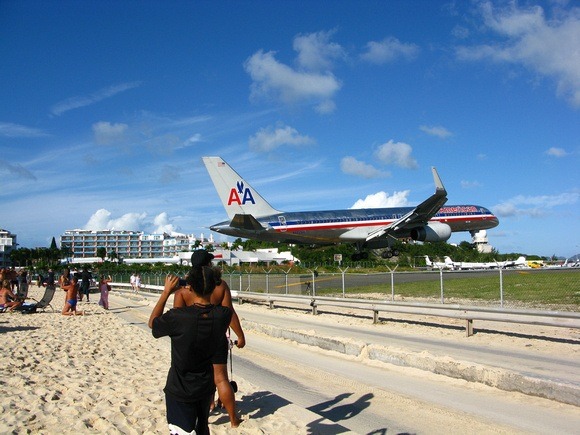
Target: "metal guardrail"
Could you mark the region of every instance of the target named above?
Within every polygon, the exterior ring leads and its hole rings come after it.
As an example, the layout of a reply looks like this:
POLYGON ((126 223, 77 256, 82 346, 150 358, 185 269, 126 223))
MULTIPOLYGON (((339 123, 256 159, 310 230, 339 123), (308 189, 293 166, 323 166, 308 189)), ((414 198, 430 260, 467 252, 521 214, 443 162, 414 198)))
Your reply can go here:
POLYGON ((549 311, 521 310, 496 308, 468 307, 456 305, 443 305, 393 302, 382 302, 360 299, 350 299, 346 300, 339 298, 278 295, 244 292, 232 292, 232 297, 237 298, 240 304, 245 300, 267 302, 272 309, 275 305, 290 304, 306 305, 311 307, 313 315, 318 315, 318 307, 330 306, 371 311, 373 315, 373 323, 378 323, 379 312, 391 312, 415 315, 425 315, 461 319, 466 320, 466 336, 474 335, 473 320, 481 320, 536 325, 542 325, 573 328, 580 328, 580 313, 549 311))
MULTIPOLYGON (((580 313, 571 312, 475 307, 469 307, 457 305, 450 305, 393 302, 389 301, 381 302, 373 300, 359 299, 347 299, 328 297, 318 297, 295 295, 254 293, 245 291, 241 292, 232 290, 232 298, 238 300, 239 305, 246 301, 255 301, 267 303, 270 309, 280 306, 289 306, 296 305, 310 307, 312 314, 317 316, 319 307, 338 307, 372 312, 373 323, 378 323, 380 312, 388 312, 460 319, 466 321, 466 336, 471 336, 474 332, 473 321, 477 320, 573 328, 580 329, 580 313)), ((139 290, 151 293, 161 293, 164 286, 152 285, 145 285, 139 290)), ((131 285, 124 283, 111 283, 111 287, 131 290, 131 285)))

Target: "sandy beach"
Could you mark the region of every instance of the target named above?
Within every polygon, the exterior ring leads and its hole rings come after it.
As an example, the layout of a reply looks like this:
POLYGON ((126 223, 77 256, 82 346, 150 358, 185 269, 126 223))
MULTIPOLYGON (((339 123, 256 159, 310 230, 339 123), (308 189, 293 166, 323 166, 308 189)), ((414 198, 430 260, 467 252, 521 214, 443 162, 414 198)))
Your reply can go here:
MULTIPOLYGON (((93 296, 91 303, 79 302, 78 310, 85 310, 86 316, 62 316, 60 312, 65 298, 58 291, 52 302, 56 310, 27 315, 7 312, 0 314, 0 335, 2 339, 2 352, 0 358, 0 410, 2 414, 0 433, 22 434, 27 433, 43 434, 94 433, 154 434, 167 433, 164 396, 162 391, 170 362, 169 340, 155 340, 148 331, 123 321, 113 311, 106 311, 96 304, 97 295, 93 296)), ((238 429, 231 429, 226 413, 217 410, 210 418, 210 429, 214 434, 306 433, 305 427, 285 416, 282 410, 270 415, 253 416, 244 412, 243 397, 255 392, 257 388, 242 379, 236 378, 239 388, 236 396, 239 409, 244 421, 238 429)), ((33 286, 28 295, 40 300, 44 290, 33 286)))

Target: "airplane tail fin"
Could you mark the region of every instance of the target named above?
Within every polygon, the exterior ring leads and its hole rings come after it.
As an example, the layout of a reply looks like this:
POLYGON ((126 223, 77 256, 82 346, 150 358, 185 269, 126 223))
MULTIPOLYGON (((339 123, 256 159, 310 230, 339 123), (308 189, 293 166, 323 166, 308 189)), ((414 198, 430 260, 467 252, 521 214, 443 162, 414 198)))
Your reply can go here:
POLYGON ((524 256, 520 256, 515 262, 516 267, 517 266, 521 266, 526 265, 526 258, 524 256))
POLYGON ((432 267, 433 264, 429 257, 427 255, 423 256, 425 257, 426 265, 428 267, 432 267))
POLYGON ((215 187, 229 218, 233 220, 236 215, 251 215, 256 218, 268 215, 276 214, 281 212, 272 207, 267 201, 228 164, 221 157, 202 157, 203 161, 215 187))

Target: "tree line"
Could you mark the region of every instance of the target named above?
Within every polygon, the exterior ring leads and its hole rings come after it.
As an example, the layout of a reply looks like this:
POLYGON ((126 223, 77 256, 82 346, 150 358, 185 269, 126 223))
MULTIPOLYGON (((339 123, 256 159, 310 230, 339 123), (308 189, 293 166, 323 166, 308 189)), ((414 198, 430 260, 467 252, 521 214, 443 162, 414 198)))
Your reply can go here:
MULTIPOLYGON (((468 242, 462 242, 457 246, 442 242, 406 243, 398 241, 393 247, 399 251, 399 256, 388 259, 381 258, 379 250, 370 253, 369 259, 364 262, 366 267, 375 267, 397 265, 401 268, 411 268, 425 266, 425 254, 433 260, 442 261, 446 255, 456 261, 483 262, 511 260, 523 254, 530 260, 548 260, 552 259, 535 255, 516 253, 501 254, 495 250, 490 253, 481 253, 477 250, 475 245, 468 242)), ((237 238, 229 247, 233 250, 242 249, 246 251, 254 251, 258 249, 275 248, 282 252, 287 250, 304 265, 315 267, 319 265, 331 265, 338 266, 335 255, 340 254, 343 260, 340 265, 353 266, 357 264, 349 259, 355 251, 353 244, 339 244, 324 246, 296 245, 290 245, 282 243, 266 242, 248 239, 244 240, 237 238)), ((51 247, 19 248, 11 251, 10 257, 12 264, 18 267, 24 267, 40 269, 61 268, 61 260, 69 258, 72 254, 67 247, 59 249, 53 236, 51 247)), ((155 265, 147 264, 124 264, 115 251, 107 252, 105 247, 97 247, 95 256, 101 258, 101 263, 94 266, 102 266, 105 262, 109 268, 114 268, 120 271, 128 270, 140 272, 146 272, 162 267, 167 271, 172 271, 179 272, 185 267, 178 265, 167 266, 160 263, 155 265)), ((212 252, 217 248, 229 248, 227 244, 223 243, 219 245, 206 244, 202 246, 212 252)))

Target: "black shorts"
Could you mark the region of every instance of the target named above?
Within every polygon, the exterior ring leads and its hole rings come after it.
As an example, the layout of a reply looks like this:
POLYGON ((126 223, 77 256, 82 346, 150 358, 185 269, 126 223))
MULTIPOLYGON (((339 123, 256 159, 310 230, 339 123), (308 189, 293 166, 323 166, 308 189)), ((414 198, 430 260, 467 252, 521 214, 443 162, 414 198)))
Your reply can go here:
POLYGON ((218 344, 216 352, 212 359, 212 364, 227 364, 229 345, 227 336, 224 334, 220 340, 218 344))
MULTIPOLYGON (((208 421, 210 410, 210 405, 213 400, 213 392, 206 397, 195 402, 181 402, 176 400, 169 394, 165 394, 166 402, 167 423, 171 426, 178 426, 181 430, 189 433, 195 430, 196 435, 200 434, 204 435, 210 433, 208 425, 208 421)), ((178 433, 172 431, 170 433, 178 433)))

